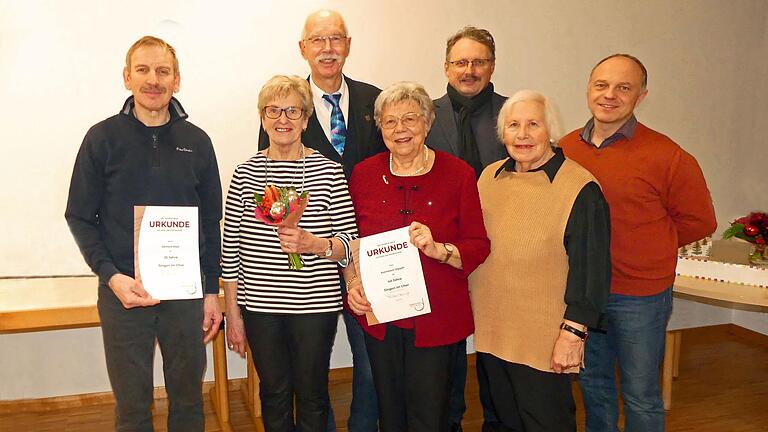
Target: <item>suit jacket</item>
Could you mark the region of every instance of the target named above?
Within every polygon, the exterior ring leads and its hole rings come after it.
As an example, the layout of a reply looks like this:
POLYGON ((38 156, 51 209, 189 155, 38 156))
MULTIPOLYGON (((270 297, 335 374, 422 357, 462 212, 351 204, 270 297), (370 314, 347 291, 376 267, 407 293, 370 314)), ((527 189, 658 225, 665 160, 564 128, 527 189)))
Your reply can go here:
MULTIPOLYGON (((375 100, 381 90, 375 86, 362 82, 356 81, 344 76, 349 92, 349 100, 348 117, 345 121, 347 129, 347 136, 343 157, 338 154, 328 139, 314 112, 309 120, 307 128, 302 134, 301 138, 304 145, 318 151, 327 158, 342 164, 346 177, 350 178, 352 170, 357 163, 386 149, 380 134, 375 124, 373 113, 375 100)), ((269 144, 268 134, 261 127, 259 139, 259 149, 265 149, 269 144)))
MULTIPOLYGON (((490 109, 484 108, 473 116, 472 120, 475 137, 479 151, 481 162, 484 168, 491 163, 509 156, 504 146, 498 139, 496 135, 496 122, 499 111, 507 98, 494 92, 491 100, 490 109)), ((460 147, 458 129, 456 118, 449 96, 445 94, 441 98, 434 100, 435 119, 431 129, 426 139, 426 144, 433 149, 445 151, 460 158, 459 151, 460 147)))

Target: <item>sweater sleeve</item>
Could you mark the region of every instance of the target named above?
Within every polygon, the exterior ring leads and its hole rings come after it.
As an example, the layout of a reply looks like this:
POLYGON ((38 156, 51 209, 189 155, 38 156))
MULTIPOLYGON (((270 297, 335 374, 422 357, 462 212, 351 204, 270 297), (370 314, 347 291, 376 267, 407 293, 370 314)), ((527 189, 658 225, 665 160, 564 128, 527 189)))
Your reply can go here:
POLYGON ((239 166, 234 171, 226 198, 224 214, 224 225, 222 255, 222 279, 228 282, 233 281, 237 281, 240 268, 240 225, 243 214, 243 207, 241 199, 242 187, 242 181, 239 166))
POLYGON ((77 155, 71 179, 67 204, 65 212, 65 218, 84 259, 93 272, 98 275, 101 282, 106 283, 118 271, 99 229, 99 213, 105 191, 104 169, 106 157, 106 150, 97 145, 97 139, 93 137, 93 129, 86 135, 77 155))
POLYGON ((458 240, 452 241, 460 252, 464 276, 468 277, 477 267, 485 261, 490 252, 490 244, 484 224, 478 190, 474 170, 468 166, 463 171, 457 205, 459 214, 458 223, 458 240))
POLYGON ((569 264, 564 300, 567 305, 564 318, 591 327, 597 327, 601 314, 605 308, 610 290, 611 272, 610 247, 610 217, 608 205, 598 185, 591 181, 582 188, 573 205, 566 227, 564 242, 569 264))
POLYGON ((351 261, 351 255, 349 242, 355 239, 358 235, 355 220, 355 215, 353 206, 342 165, 336 165, 333 174, 333 181, 331 193, 331 201, 334 205, 328 210, 332 212, 331 219, 333 236, 339 239, 344 246, 345 252, 345 259, 339 262, 343 267, 351 261))
POLYGON ((713 203, 702 171, 694 157, 681 149, 673 157, 667 175, 667 187, 663 194, 663 202, 675 226, 678 236, 678 246, 682 246, 703 238, 713 233, 717 226, 713 203))
POLYGON ((201 225, 204 247, 202 251, 201 263, 204 280, 204 294, 219 294, 219 278, 221 274, 221 228, 220 223, 222 216, 222 195, 219 171, 216 156, 212 145, 208 140, 210 152, 205 170, 202 174, 198 189, 200 204, 201 225))

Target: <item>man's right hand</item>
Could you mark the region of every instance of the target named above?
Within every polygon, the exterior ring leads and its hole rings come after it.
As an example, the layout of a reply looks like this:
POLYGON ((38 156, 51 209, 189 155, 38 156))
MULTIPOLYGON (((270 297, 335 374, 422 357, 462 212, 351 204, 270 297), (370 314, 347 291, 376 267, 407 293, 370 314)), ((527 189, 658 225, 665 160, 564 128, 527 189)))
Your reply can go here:
POLYGON ((108 285, 112 290, 126 309, 137 307, 155 306, 161 302, 152 298, 150 294, 146 292, 141 283, 130 277, 123 274, 117 273, 110 278, 108 285))

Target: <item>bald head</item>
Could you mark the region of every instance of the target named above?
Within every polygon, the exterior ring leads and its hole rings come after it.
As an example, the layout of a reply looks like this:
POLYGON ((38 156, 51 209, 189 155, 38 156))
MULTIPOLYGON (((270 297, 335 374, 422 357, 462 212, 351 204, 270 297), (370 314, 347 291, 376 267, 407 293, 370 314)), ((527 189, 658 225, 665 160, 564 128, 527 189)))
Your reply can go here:
POLYGON ((325 24, 342 29, 344 34, 348 34, 345 22, 341 14, 336 11, 327 9, 321 9, 307 16, 302 32, 301 39, 303 40, 312 35, 312 31, 316 26, 325 24))
POLYGON ((350 51, 351 41, 343 18, 338 12, 330 10, 319 10, 309 15, 306 20, 299 46, 302 57, 307 61, 310 67, 312 82, 325 92, 330 94, 339 90, 342 82, 342 72, 347 57, 350 51))

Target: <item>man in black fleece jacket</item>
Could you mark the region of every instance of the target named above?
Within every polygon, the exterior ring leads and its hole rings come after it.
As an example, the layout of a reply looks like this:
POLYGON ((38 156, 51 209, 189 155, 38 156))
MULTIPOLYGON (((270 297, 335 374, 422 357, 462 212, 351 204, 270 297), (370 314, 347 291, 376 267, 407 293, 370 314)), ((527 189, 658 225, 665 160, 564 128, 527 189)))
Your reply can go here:
POLYGON ((116 400, 116 431, 152 431, 153 371, 154 342, 157 338, 163 357, 165 382, 169 402, 168 431, 204 431, 204 420, 201 385, 206 362, 204 344, 216 334, 222 318, 217 299, 220 270, 220 221, 222 214, 221 184, 213 145, 205 132, 186 120, 187 116, 181 105, 172 95, 179 90, 180 77, 175 49, 161 39, 145 35, 129 49, 123 74, 126 88, 132 92, 119 113, 93 126, 85 136, 74 165, 65 217, 86 262, 99 277, 98 302, 108 374, 116 400), (137 205, 197 207, 199 218, 200 260, 204 291, 203 299, 160 301, 152 298, 134 277, 133 207, 137 205))

